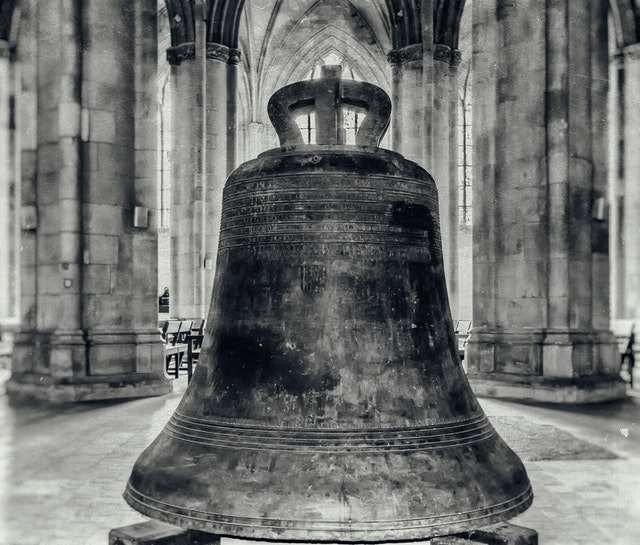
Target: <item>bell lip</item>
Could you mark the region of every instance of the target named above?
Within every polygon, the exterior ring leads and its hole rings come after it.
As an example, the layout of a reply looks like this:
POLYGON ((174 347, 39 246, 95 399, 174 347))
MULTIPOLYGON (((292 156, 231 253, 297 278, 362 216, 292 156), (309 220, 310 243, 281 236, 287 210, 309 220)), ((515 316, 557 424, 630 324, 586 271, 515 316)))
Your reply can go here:
POLYGON ((316 543, 346 543, 363 542, 370 543, 399 542, 421 540, 475 530, 496 523, 508 520, 526 511, 533 503, 533 491, 529 481, 525 490, 513 498, 502 503, 472 511, 405 520, 360 522, 275 520, 281 524, 270 526, 265 524, 267 519, 234 516, 202 512, 198 518, 195 511, 151 499, 137 492, 128 481, 123 497, 132 508, 146 516, 184 528, 228 537, 267 541, 286 541, 316 543), (227 520, 223 521, 210 520, 217 516, 227 520), (430 519, 437 520, 432 524, 424 524, 430 519), (414 525, 407 528, 407 522, 414 525), (152 505, 144 502, 151 502, 158 505, 152 505))

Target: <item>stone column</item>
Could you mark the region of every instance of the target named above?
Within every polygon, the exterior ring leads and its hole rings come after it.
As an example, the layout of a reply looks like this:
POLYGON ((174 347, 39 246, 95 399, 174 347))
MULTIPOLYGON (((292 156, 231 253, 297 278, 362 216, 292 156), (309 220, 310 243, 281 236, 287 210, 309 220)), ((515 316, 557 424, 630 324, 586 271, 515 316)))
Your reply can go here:
POLYGON ((173 318, 194 318, 207 316, 212 290, 222 207, 222 191, 229 168, 235 161, 235 146, 231 150, 228 141, 228 129, 235 121, 234 107, 230 117, 228 104, 234 100, 228 89, 230 75, 239 59, 239 52, 223 45, 206 43, 206 61, 198 66, 193 42, 168 49, 168 59, 172 66, 171 78, 172 82, 173 110, 171 237, 171 294, 170 313, 173 318))
POLYGON ((621 291, 624 295, 620 300, 621 304, 617 318, 640 321, 640 201, 640 155, 638 151, 640 140, 640 44, 634 44, 623 49, 624 72, 623 103, 624 118, 621 129, 623 137, 623 172, 621 240, 622 248, 620 264, 622 269, 621 281, 622 281, 621 291))
POLYGON ((422 44, 414 44, 404 48, 391 51, 387 57, 392 66, 392 145, 394 150, 402 154, 406 158, 416 162, 424 167, 425 140, 424 136, 425 110, 423 98, 423 55, 422 44))
POLYGON ((427 168, 435 179, 438 191, 441 234, 443 243, 443 253, 448 295, 453 318, 458 318, 458 209, 458 186, 457 182, 458 166, 457 162, 458 152, 457 142, 458 131, 457 114, 458 110, 457 67, 459 63, 459 52, 454 52, 447 46, 440 44, 434 44, 433 57, 433 106, 428 114, 432 119, 431 147, 433 151, 430 163, 427 168))
POLYGON ((615 398, 625 394, 617 372, 619 364, 616 343, 608 327, 608 257, 606 220, 593 217, 594 201, 603 196, 606 182, 606 147, 602 139, 606 114, 606 1, 591 2, 591 12, 582 5, 565 0, 547 8, 534 0, 515 3, 474 2, 474 161, 474 297, 473 330, 466 349, 470 380, 476 393, 555 402, 581 402, 615 398))
POLYGON ((18 397, 34 397, 54 402, 62 402, 165 394, 172 388, 163 375, 163 349, 157 330, 157 230, 155 224, 155 188, 157 107, 151 81, 154 68, 145 64, 156 58, 155 2, 146 0, 127 6, 114 0, 81 6, 73 0, 62 0, 56 3, 38 3, 34 14, 38 49, 36 70, 37 94, 37 153, 34 219, 26 227, 35 231, 35 286, 26 283, 23 290, 36 289, 29 299, 33 302, 14 347, 12 376, 6 387, 9 394, 18 397))
MULTIPOLYGON (((624 200, 624 165, 623 161, 625 116, 624 109, 625 84, 624 79, 624 55, 619 53, 610 58, 609 69, 609 80, 611 88, 609 94, 608 126, 610 167, 608 176, 609 180, 609 205, 607 210, 610 229, 609 236, 609 249, 611 266, 610 281, 612 327, 616 330, 616 323, 625 316, 625 288, 624 245, 622 225, 624 200)), ((630 332, 628 323, 617 333, 630 332)))
POLYGON ((437 44, 432 48, 423 48, 423 44, 415 44, 402 49, 391 51, 388 57, 392 67, 392 145, 394 150, 425 167, 434 177, 438 190, 440 223, 449 300, 454 318, 458 315, 457 263, 457 222, 457 73, 456 66, 459 59, 456 53, 446 46, 437 44))

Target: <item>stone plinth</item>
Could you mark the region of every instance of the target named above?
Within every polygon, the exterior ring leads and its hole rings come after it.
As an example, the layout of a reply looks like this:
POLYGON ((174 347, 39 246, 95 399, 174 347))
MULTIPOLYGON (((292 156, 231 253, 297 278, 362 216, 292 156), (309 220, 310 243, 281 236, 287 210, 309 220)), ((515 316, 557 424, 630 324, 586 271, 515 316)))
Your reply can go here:
MULTIPOLYGON (((233 538, 183 529, 175 526, 157 521, 148 521, 114 529, 109 534, 109 545, 255 545, 266 542, 233 538)), ((535 530, 507 523, 501 523, 456 535, 435 537, 428 541, 413 541, 411 545, 470 545, 482 543, 493 545, 538 545, 538 535, 535 530)), ((274 545, 284 545, 284 543, 270 542, 274 545)), ((325 545, 340 545, 337 543, 328 543, 325 545)), ((310 545, 301 541, 299 545, 310 545)))
POLYGON ((111 530, 109 534, 109 545, 219 545, 221 540, 218 536, 184 529, 171 525, 157 521, 148 521, 131 525, 111 530))

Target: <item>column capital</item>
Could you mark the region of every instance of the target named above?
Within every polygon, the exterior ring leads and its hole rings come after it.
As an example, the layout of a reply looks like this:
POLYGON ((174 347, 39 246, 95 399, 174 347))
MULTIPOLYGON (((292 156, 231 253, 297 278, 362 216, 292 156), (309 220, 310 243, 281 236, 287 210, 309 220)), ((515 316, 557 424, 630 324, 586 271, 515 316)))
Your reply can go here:
POLYGON ((170 65, 180 65, 183 61, 187 60, 191 60, 195 58, 195 42, 186 42, 179 45, 168 48, 166 52, 168 61, 170 65))
POLYGON ((392 50, 388 53, 387 57, 390 64, 395 65, 403 64, 408 62, 421 61, 423 58, 423 47, 421 43, 417 43, 402 48, 400 49, 392 50))
POLYGON ((453 49, 447 45, 444 44, 434 43, 433 56, 434 60, 439 62, 443 62, 452 66, 458 66, 461 61, 461 54, 459 50, 453 49))
MULTIPOLYGON (((206 58, 210 60, 217 60, 228 64, 235 65, 239 64, 241 60, 241 50, 220 44, 208 42, 206 46, 206 58)), ((167 60, 172 65, 180 65, 183 61, 195 59, 195 42, 186 42, 184 43, 167 49, 167 60)))
POLYGON ((206 59, 218 60, 225 63, 235 65, 239 64, 241 60, 241 51, 238 49, 232 48, 218 43, 208 42, 206 50, 206 59))

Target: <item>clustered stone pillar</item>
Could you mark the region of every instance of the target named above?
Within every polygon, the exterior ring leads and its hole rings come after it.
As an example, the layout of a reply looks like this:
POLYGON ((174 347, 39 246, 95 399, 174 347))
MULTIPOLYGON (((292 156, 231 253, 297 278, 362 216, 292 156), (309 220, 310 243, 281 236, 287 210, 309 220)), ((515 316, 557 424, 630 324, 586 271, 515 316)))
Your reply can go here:
POLYGON ((23 151, 23 160, 37 158, 32 175, 25 173, 23 206, 22 329, 16 337, 8 393, 15 397, 32 397, 59 402, 167 394, 172 387, 163 375, 164 354, 157 328, 157 217, 155 213, 157 153, 157 103, 154 82, 157 43, 156 2, 149 0, 126 4, 113 0, 81 5, 73 0, 64 0, 55 3, 25 2, 25 17, 31 20, 20 42, 26 41, 24 53, 36 59, 33 74, 26 74, 26 84, 35 83, 35 124, 35 140, 35 153, 23 151))
POLYGON ((425 145, 424 132, 425 110, 423 100, 423 45, 418 43, 390 52, 388 58, 392 68, 392 145, 394 150, 402 154, 407 158, 424 166, 424 149, 425 145))
POLYGON ((473 326, 466 350, 470 381, 478 394, 563 402, 594 401, 624 396, 624 385, 618 377, 619 361, 615 339, 609 330, 607 219, 594 214, 594 203, 605 194, 607 176, 605 136, 607 63, 606 52, 606 1, 592 1, 590 10, 567 0, 548 6, 535 0, 516 3, 475 2, 473 6, 474 34, 474 67, 473 76, 475 145, 474 152, 474 289, 473 326))
POLYGON ((196 44, 185 43, 168 49, 167 55, 172 68, 171 79, 173 87, 172 138, 171 272, 171 296, 170 313, 173 318, 203 318, 207 316, 212 290, 219 233, 223 189, 227 174, 235 165, 235 71, 240 58, 240 51, 219 44, 207 43, 202 59, 196 55, 196 44))

